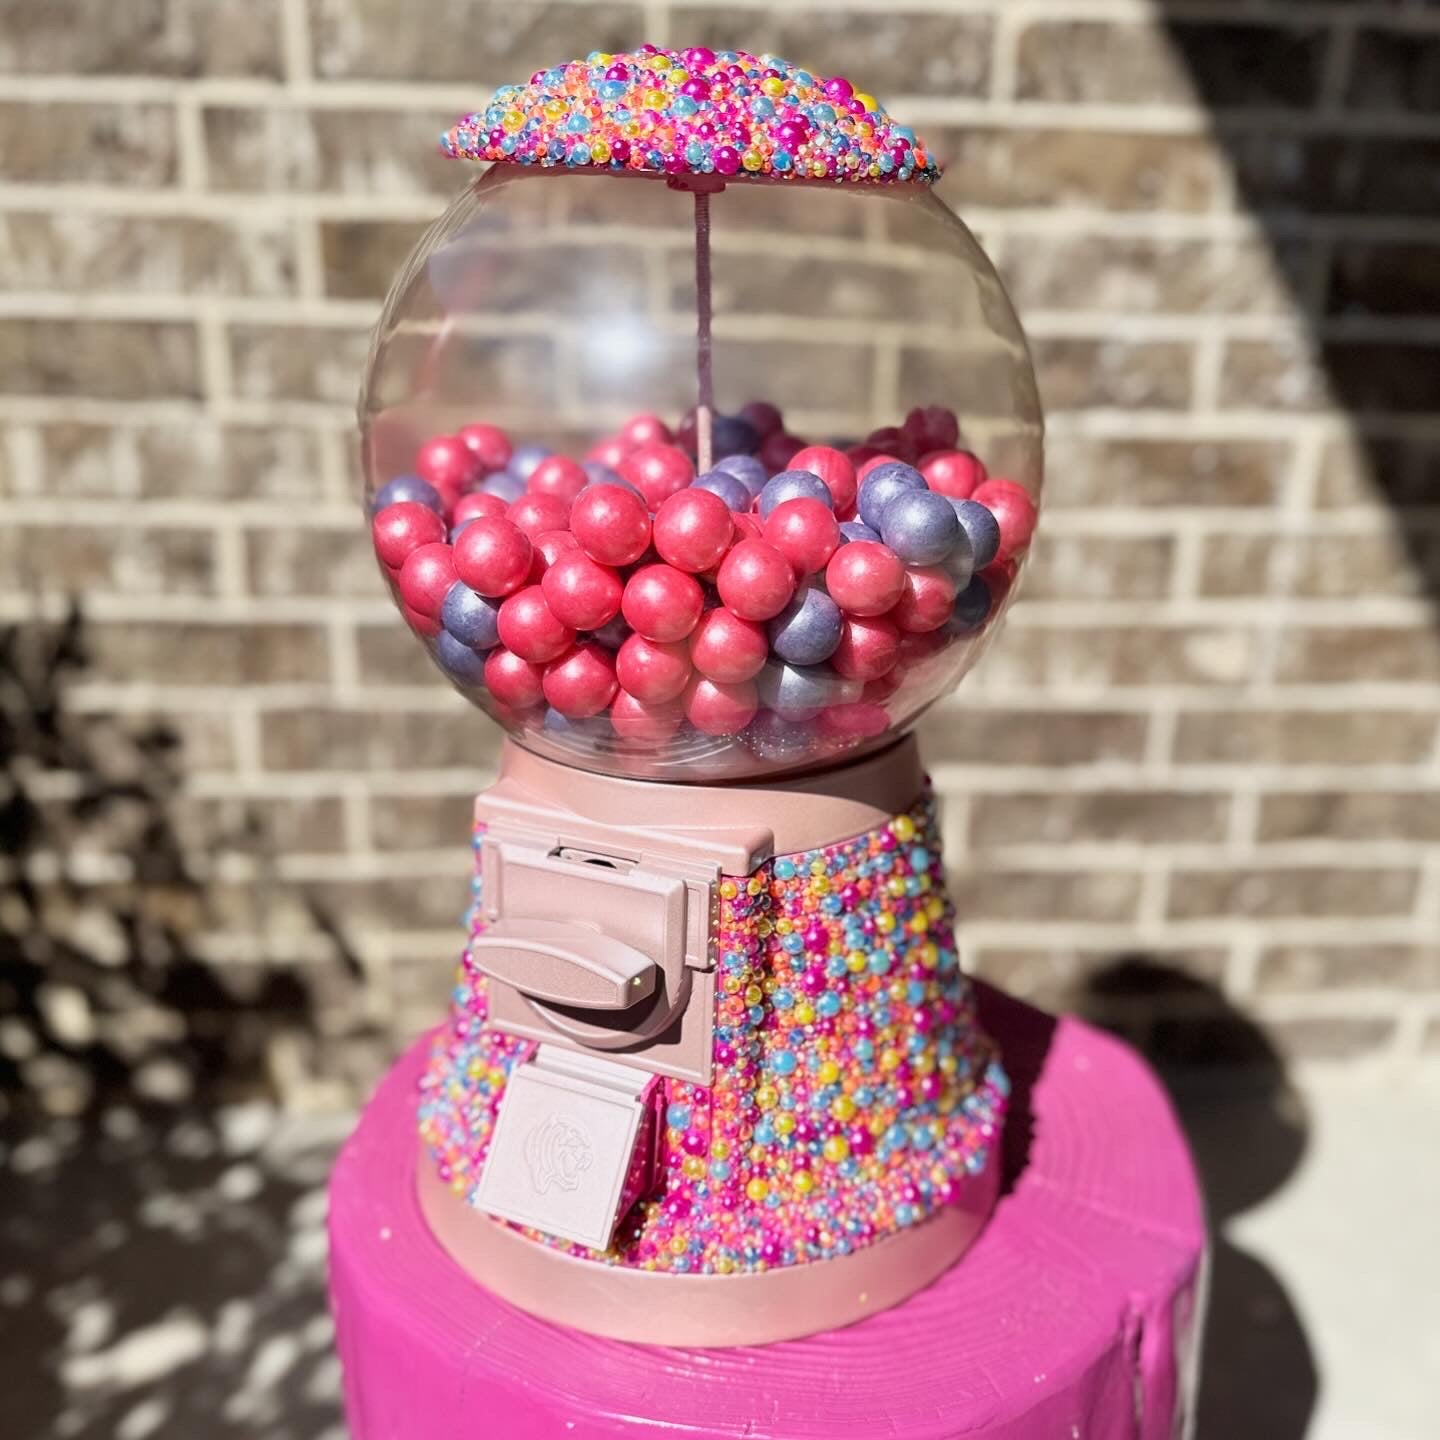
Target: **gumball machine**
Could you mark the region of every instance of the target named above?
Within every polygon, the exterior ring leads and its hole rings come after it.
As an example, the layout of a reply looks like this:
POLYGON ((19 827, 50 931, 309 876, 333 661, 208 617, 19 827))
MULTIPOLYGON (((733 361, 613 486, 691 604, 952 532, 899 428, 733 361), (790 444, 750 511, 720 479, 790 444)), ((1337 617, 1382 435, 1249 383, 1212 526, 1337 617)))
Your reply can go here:
POLYGON ((475 802, 476 895, 449 1016, 431 1040, 419 1084, 416 1199, 428 1232, 477 1285, 544 1321, 619 1340, 725 1348, 830 1331, 902 1302, 958 1262, 994 1205, 1008 1079, 958 962, 935 810, 911 728, 973 665, 994 635, 1025 564, 1042 490, 1041 412, 1022 330, 983 250, 932 189, 940 171, 923 141, 856 86, 772 56, 649 47, 560 64, 496 95, 441 139, 447 155, 484 165, 402 268, 378 325, 361 398, 365 499, 377 557, 402 617, 449 682, 506 733, 497 780, 475 802))

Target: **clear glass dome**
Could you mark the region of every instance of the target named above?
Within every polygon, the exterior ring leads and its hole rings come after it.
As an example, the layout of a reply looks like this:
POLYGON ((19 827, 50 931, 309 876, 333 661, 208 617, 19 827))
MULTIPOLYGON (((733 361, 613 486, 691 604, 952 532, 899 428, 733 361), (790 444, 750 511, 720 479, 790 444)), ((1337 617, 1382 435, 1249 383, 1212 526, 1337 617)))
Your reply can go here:
POLYGON ((1042 415, 1023 333, 996 273, 971 234, 928 186, 765 180, 495 165, 471 185, 422 239, 393 286, 378 326, 360 400, 366 497, 378 558, 403 615, 449 680, 529 750, 593 771, 678 782, 740 780, 834 764, 887 743, 960 680, 988 644, 1024 564, 1042 486, 1042 415))

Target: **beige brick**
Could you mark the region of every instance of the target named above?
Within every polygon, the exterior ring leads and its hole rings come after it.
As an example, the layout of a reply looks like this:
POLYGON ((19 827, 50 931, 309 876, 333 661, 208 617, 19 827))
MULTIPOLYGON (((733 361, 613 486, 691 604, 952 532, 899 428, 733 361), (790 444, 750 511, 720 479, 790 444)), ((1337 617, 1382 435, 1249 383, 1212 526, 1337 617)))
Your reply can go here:
POLYGON ((1403 534, 1392 531, 1373 535, 1313 536, 1295 542, 1294 590, 1297 594, 1327 598, 1367 597, 1380 595, 1415 596, 1440 583, 1440 526, 1415 525, 1407 526, 1403 534))
POLYGON ((375 847, 385 850, 406 850, 453 846, 459 856, 468 842, 473 820, 473 796, 467 789, 444 795, 377 796, 370 802, 370 827, 375 847))
POLYGON ((1381 1016, 1355 1016, 1351 1017, 1307 1017, 1271 1021, 1266 1030, 1283 1056, 1293 1061, 1341 1061, 1358 1059, 1373 1055, 1387 1047, 1394 1038, 1397 1026, 1394 1018, 1381 1016))
POLYGON ((1126 409, 1184 409, 1190 404, 1193 357, 1190 346, 1184 343, 1058 338, 1036 338, 1031 345, 1042 397, 1048 411, 1061 411, 1111 407, 1126 409))
POLYGON ((1410 627, 1384 627, 1366 626, 1290 628, 1282 638, 1278 677, 1285 682, 1308 683, 1358 683, 1366 681, 1423 683, 1440 681, 1440 637, 1432 623, 1426 622, 1410 627))
POLYGON ((356 642, 360 677, 364 683, 375 685, 419 685, 443 683, 435 664, 431 661, 422 641, 410 632, 398 613, 384 623, 357 625, 356 642))
POLYGON ((1230 798, 1224 794, 1153 791, 1107 790, 1093 793, 979 795, 971 800, 972 843, 980 847, 1012 844, 1114 842, 1137 844, 1193 844, 1223 840, 1230 808, 1230 798))
POLYGON ((1322 368, 1304 337, 1295 336, 1271 340, 1239 340, 1228 342, 1224 353, 1220 381, 1221 405, 1246 409, 1315 410, 1326 405, 1330 393, 1328 383, 1322 368))
POLYGON ((1094 870, 1075 872, 1033 871, 985 867, 969 868, 948 877, 962 935, 966 922, 985 920, 1012 921, 1022 917, 1042 917, 1046 922, 1081 921, 1104 923, 1126 923, 1134 918, 1140 896, 1140 875, 1126 870, 1094 870))
POLYGON ((157 104, 124 105, 105 102, 38 102, 0 101, 0 152, 4 157, 2 176, 7 183, 93 183, 114 186, 156 187, 173 184, 177 170, 177 139, 173 108, 157 104))
POLYGON ((89 639, 98 675, 118 682, 244 686, 303 682, 324 683, 330 679, 325 632, 312 626, 277 624, 198 624, 153 622, 142 625, 94 624, 89 639))
POLYGON ((10 319, 0 322, 0 392, 34 395, 81 396, 110 399, 199 398, 201 391, 195 332, 190 324, 131 321, 10 319))
POLYGON ((108 744, 110 734, 131 737, 125 744, 133 746, 136 737, 145 737, 151 753, 168 754, 175 770, 192 776, 206 771, 226 772, 234 770, 236 763, 231 716, 213 711, 190 711, 172 707, 164 712, 127 710, 119 713, 97 708, 84 711, 84 723, 90 744, 97 747, 108 744))
POLYGON ((1440 988, 1440 946, 1374 945, 1344 945, 1274 946, 1264 951, 1258 962, 1255 983, 1259 993, 1305 993, 1341 989, 1372 989, 1420 990, 1440 988))
POLYGON ((1170 683, 1200 685, 1237 685, 1247 681, 1252 671, 1255 651, 1255 633, 1243 627, 1188 627, 1091 626, 1085 627, 1010 626, 985 662, 987 683, 1039 686, 1126 686, 1170 683))
POLYGON ((1168 537, 1117 538, 1057 535, 1045 537, 1035 547, 1032 561, 1026 573, 1024 594, 1027 599, 1103 600, 1108 599, 1162 599, 1169 593, 1174 559, 1174 541, 1168 537))
POLYGON ((342 802, 333 796, 295 796, 279 798, 266 796, 210 797, 189 795, 180 797, 172 808, 172 817, 183 844, 201 853, 214 850, 257 855, 271 859, 306 853, 344 852, 345 842, 342 802))
MULTIPOLYGON (((1369 434, 1346 434, 1335 438, 1325 447, 1316 502, 1325 507, 1376 505, 1382 501, 1396 510, 1434 506, 1436 478, 1440 475, 1440 445, 1426 437, 1404 438, 1369 434)), ((1407 526, 1411 517, 1402 517, 1407 526)))
POLYGON ((261 325, 238 323, 229 328, 231 364, 236 392, 245 398, 321 401, 339 404, 354 403, 369 350, 369 332, 363 329, 333 326, 261 325))
MULTIPOLYGON (((1075 1012, 1107 1019, 1124 1010, 1126 995, 1111 993, 1123 984, 1123 968, 1129 958, 1109 951, 1057 948, 1044 949, 986 946, 980 948, 970 960, 970 970, 985 981, 1053 1013, 1075 1012)), ((1147 952, 1146 960, 1207 987, 1219 985, 1227 954, 1220 949, 1183 949, 1168 947, 1158 952, 1147 952)), ((1143 993, 1131 1008, 1164 1013, 1168 1004, 1165 994, 1143 993)), ((1185 998, 1191 1004, 1205 996, 1187 987, 1185 998)))
POLYGON ((1330 867, 1179 869, 1170 877, 1169 914, 1175 919, 1218 918, 1261 918, 1380 917, 1409 915, 1413 905, 1419 876, 1413 867, 1334 868, 1330 867))
POLYGON ((963 422, 974 416, 990 416, 1010 420, 1021 405, 1038 414, 1040 401, 1016 354, 1002 349, 941 350, 910 344, 901 351, 899 390, 902 395, 918 401, 929 398, 954 406, 963 422))
POLYGON ((1051 439, 1049 473, 1053 480, 1044 497, 1047 505, 1070 507, 1099 505, 1263 508, 1274 503, 1291 460, 1290 448, 1284 443, 1206 440, 1193 443, 1162 440, 1091 439, 1067 435, 1051 439))
POLYGON ((1058 713, 1039 711, 974 709, 965 707, 962 699, 929 712, 919 725, 922 750, 929 764, 1071 766, 1113 761, 1138 761, 1144 751, 1146 722, 1142 715, 1113 712, 1058 713))
POLYGON ((15 591, 33 587, 82 594, 88 591, 127 594, 191 596, 213 594, 213 543, 209 530, 76 525, 54 526, 8 523, 0 527, 0 585, 15 591))
POLYGON ((307 595, 354 596, 373 599, 388 593, 362 526, 362 515, 357 504, 354 527, 350 531, 340 532, 291 527, 247 530, 245 537, 248 586, 253 594, 278 597, 307 595))
POLYGON ((10 0, 0 41, 0 70, 22 73, 93 74, 142 74, 185 77, 208 75, 277 77, 281 71, 279 0, 250 0, 241 8, 204 0, 131 0, 97 7, 86 0, 10 0))
POLYGON ((498 752, 499 736, 496 727, 477 712, 467 708, 451 712, 396 712, 368 713, 312 708, 272 711, 262 716, 261 733, 264 764, 271 770, 380 771, 396 772, 434 767, 490 766, 498 752))
POLYGON ((1212 711, 1184 713, 1179 717, 1174 747, 1179 763, 1315 765, 1338 764, 1366 765, 1413 764, 1426 759, 1435 744, 1436 727, 1434 715, 1402 711, 1384 711, 1368 707, 1351 711, 1317 712, 1298 710, 1262 711, 1212 711))
POLYGON ((307 885, 304 890, 324 909, 335 916, 346 934, 356 938, 368 932, 414 929, 454 929, 458 946, 464 940, 460 921, 469 902, 468 886, 463 871, 463 852, 457 851, 458 864, 452 873, 433 877, 331 881, 307 885))
POLYGON ((1208 534, 1201 540, 1201 563, 1198 589, 1203 596, 1262 596, 1272 591, 1281 553, 1288 547, 1272 535, 1240 534, 1208 534))
POLYGON ((1280 793, 1261 797, 1259 835, 1262 841, 1321 840, 1385 841, 1394 840, 1440 843, 1440 792, 1418 788, 1404 791, 1324 791, 1300 794, 1280 793))

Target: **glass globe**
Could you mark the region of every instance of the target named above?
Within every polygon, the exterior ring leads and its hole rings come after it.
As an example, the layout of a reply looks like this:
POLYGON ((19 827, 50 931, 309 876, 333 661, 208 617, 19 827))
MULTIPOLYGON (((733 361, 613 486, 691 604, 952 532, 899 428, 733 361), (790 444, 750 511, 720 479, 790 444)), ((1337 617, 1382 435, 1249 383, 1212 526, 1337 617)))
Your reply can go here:
POLYGON ((367 367, 360 406, 366 498, 379 560, 404 617, 447 678, 526 749, 591 771, 676 782, 738 781, 832 765, 883 746, 960 681, 991 639, 1024 563, 1042 486, 1042 417, 1024 335, 999 279, 974 237, 926 184, 861 184, 496 164, 470 185, 422 238, 388 294, 367 367))

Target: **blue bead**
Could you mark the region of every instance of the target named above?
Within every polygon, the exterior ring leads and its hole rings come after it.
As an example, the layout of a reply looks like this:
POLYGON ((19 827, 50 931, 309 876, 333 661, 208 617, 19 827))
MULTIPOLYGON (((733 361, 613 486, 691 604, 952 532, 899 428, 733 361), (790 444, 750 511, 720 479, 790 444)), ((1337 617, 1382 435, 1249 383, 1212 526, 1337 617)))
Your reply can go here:
POLYGON ((731 455, 753 454, 759 444, 759 435, 749 422, 737 416, 715 415, 712 421, 712 450, 715 457, 724 458, 731 455))
POLYGON ((856 520, 851 520, 840 523, 840 544, 862 541, 873 542, 881 539, 878 532, 862 521, 856 520))
POLYGON ((714 469, 692 481, 692 487, 718 495, 732 512, 744 512, 749 510, 752 497, 744 483, 736 476, 724 470, 714 469))
POLYGON ((912 466, 896 461, 879 465, 866 476, 859 489, 857 509, 861 520, 873 530, 882 531, 881 518, 890 501, 904 491, 928 489, 922 474, 912 466))
POLYGON ((906 491, 895 495, 884 505, 880 528, 883 541, 907 564, 935 565, 948 555, 964 532, 954 509, 947 498, 927 489, 906 491))
POLYGON ((714 469, 733 475, 743 483, 752 498, 760 493, 768 480, 768 471, 762 462, 751 454, 733 454, 722 457, 715 462, 714 469))
POLYGON ((772 1058, 772 1069, 781 1076, 788 1076, 796 1070, 797 1058, 792 1050, 779 1050, 772 1058))
POLYGON ((442 604, 440 618, 445 632, 463 645, 474 651, 490 651, 498 642, 498 606, 476 593, 461 581, 457 581, 449 589, 442 604))
POLYGON ((965 589, 957 595, 947 629, 948 633, 957 634, 975 630, 984 624, 990 613, 993 599, 986 581, 977 574, 965 589))
POLYGON ((973 556, 973 565, 976 570, 991 564, 998 552, 1000 537, 999 525, 991 511, 979 502, 966 499, 951 501, 961 527, 969 539, 973 556))
POLYGON ((780 504, 793 498, 816 498, 833 510, 833 498, 828 487, 820 477, 807 470, 786 470, 772 477, 760 492, 759 511, 762 517, 767 517, 780 504))
POLYGON ((475 687, 483 684, 484 668, 484 658, 443 629, 436 639, 436 657, 441 666, 454 680, 467 687, 475 687))
POLYGON ((525 493, 525 481, 519 476, 507 470, 498 473, 485 480, 480 488, 485 493, 495 495, 510 504, 525 493))
POLYGON ((843 620, 839 607, 829 595, 817 586, 807 586, 768 624, 771 649, 784 661, 796 666, 815 666, 830 658, 840 644, 843 620))
POLYGON ((389 481, 377 490, 371 503, 371 512, 375 513, 391 504, 408 502, 421 504, 444 517, 445 504, 439 492, 427 482, 414 475, 402 475, 389 481))
POLYGON ((529 444, 515 448, 508 465, 507 469, 523 481, 527 480, 540 463, 553 453, 549 448, 541 445, 529 444))

